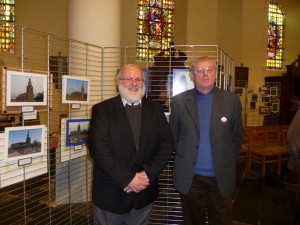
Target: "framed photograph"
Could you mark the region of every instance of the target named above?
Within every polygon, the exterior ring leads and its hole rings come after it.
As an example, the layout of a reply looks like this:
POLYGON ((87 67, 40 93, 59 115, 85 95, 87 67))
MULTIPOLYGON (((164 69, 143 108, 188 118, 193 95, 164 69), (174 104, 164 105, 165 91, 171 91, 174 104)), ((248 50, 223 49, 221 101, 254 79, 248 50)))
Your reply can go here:
POLYGON ((243 92, 244 88, 240 87, 235 87, 234 89, 234 93, 241 96, 242 94, 243 96, 243 92))
POLYGON ((237 80, 236 78, 235 83, 235 87, 247 88, 248 84, 247 86, 247 81, 245 80, 237 80))
POLYGON ((252 110, 256 109, 256 102, 255 101, 251 101, 250 104, 250 109, 252 110))
POLYGON ((79 77, 64 75, 63 78, 62 100, 63 103, 71 103, 88 104, 89 100, 89 94, 90 82, 88 78, 79 77))
POLYGON ((89 125, 90 123, 90 119, 84 119, 80 118, 78 119, 67 119, 66 124, 66 145, 67 147, 72 146, 74 146, 86 144, 88 132, 89 125))
POLYGON ((267 115, 271 114, 271 108, 268 106, 260 106, 259 109, 259 114, 267 115))
POLYGON ((277 89, 278 91, 277 87, 270 87, 270 95, 275 96, 277 96, 277 89))
POLYGON ((28 105, 33 106, 47 106, 47 74, 42 74, 26 72, 7 70, 6 73, 6 81, 7 79, 6 88, 6 106, 24 106, 28 105))
POLYGON ((271 100, 270 96, 262 96, 261 102, 262 101, 264 103, 269 103, 271 100))
POLYGON ((279 103, 272 103, 272 112, 274 113, 279 112, 279 103))
POLYGON ((194 88, 194 84, 190 77, 190 73, 189 69, 173 69, 173 96, 190 89, 194 88))
POLYGON ((61 126, 60 147, 60 158, 61 162, 69 161, 70 160, 83 156, 87 155, 88 151, 87 148, 86 139, 86 137, 84 142, 84 140, 74 139, 69 139, 69 137, 72 138, 72 134, 70 134, 70 130, 73 130, 72 126, 74 126, 77 128, 74 134, 76 135, 76 131, 78 130, 78 122, 80 123, 81 123, 83 127, 80 126, 80 130, 84 130, 83 126, 85 126, 87 122, 86 120, 90 120, 90 118, 84 117, 80 117, 75 118, 62 118, 61 121, 61 126), (67 120, 68 122, 69 120, 68 125, 67 124, 67 120), (68 126, 69 128, 66 127, 68 126))
POLYGON ((252 94, 252 100, 253 102, 257 102, 258 98, 258 94, 252 94))
POLYGON ((4 161, 6 162, 28 158, 33 157, 45 155, 44 143, 45 143, 45 125, 36 125, 38 126, 33 126, 11 127, 6 127, 5 130, 4 161))

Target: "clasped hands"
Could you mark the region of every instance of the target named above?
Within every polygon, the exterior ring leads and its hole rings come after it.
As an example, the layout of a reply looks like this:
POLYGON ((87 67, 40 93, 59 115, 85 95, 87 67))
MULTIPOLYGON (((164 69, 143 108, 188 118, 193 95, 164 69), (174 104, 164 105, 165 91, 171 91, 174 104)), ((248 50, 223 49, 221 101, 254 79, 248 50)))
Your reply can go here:
POLYGON ((124 191, 128 193, 132 192, 136 192, 137 193, 143 190, 149 186, 150 184, 149 180, 145 171, 141 171, 143 172, 136 173, 135 177, 132 180, 128 185, 128 186, 124 188, 124 191))

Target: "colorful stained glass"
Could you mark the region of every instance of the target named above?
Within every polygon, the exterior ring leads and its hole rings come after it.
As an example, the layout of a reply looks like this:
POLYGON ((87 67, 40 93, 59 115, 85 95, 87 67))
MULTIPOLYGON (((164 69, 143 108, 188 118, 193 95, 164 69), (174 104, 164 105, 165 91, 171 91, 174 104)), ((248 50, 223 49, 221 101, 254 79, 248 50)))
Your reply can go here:
POLYGON ((14 42, 14 0, 0 0, 0 52, 4 52, 13 53, 15 52, 14 47, 15 49, 14 42))
POLYGON ((170 42, 173 40, 173 34, 174 26, 173 22, 174 6, 174 0, 138 0, 137 17, 137 45, 138 47, 137 52, 137 56, 138 60, 151 60, 153 57, 155 55, 163 49, 168 47, 170 42))
POLYGON ((284 14, 280 6, 275 2, 271 2, 270 4, 269 2, 268 21, 268 46, 267 57, 267 69, 270 70, 282 70, 283 58, 283 52, 284 48, 283 44, 283 40, 284 18, 284 14))

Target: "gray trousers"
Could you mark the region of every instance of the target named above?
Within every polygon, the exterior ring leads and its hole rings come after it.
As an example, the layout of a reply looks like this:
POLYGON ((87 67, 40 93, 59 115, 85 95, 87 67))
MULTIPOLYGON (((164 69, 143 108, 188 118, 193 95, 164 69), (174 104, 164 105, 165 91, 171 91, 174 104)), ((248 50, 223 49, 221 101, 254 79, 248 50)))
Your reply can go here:
POLYGON ((149 205, 139 210, 132 209, 129 213, 121 214, 105 211, 97 207, 93 204, 93 213, 94 225, 147 225, 149 221, 152 207, 153 204, 149 204, 149 205))

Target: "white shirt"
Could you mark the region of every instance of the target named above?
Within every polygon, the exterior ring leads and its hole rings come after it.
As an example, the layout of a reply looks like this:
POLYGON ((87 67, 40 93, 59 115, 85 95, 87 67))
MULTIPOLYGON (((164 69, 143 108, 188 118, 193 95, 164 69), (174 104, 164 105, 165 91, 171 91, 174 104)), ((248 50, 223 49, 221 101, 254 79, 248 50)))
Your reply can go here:
POLYGON ((140 104, 141 106, 142 102, 140 99, 138 102, 132 103, 128 102, 127 100, 122 97, 121 97, 123 104, 124 108, 126 105, 126 104, 131 105, 139 105, 140 104))

